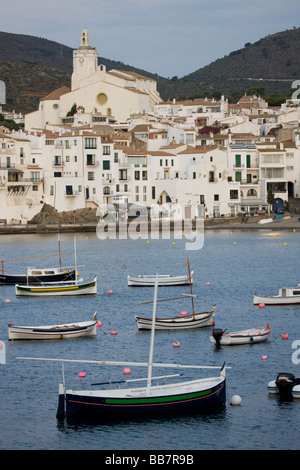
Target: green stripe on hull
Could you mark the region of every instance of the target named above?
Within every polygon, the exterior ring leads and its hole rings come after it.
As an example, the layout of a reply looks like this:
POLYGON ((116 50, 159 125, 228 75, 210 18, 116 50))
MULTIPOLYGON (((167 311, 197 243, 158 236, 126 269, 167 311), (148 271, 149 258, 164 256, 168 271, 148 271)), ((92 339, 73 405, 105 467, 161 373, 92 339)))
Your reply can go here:
POLYGON ((107 404, 121 405, 126 404, 137 404, 160 403, 164 403, 172 401, 173 403, 174 401, 187 400, 202 397, 210 394, 213 390, 206 390, 202 392, 173 396, 159 397, 157 398, 153 397, 145 398, 137 399, 139 398, 111 399, 106 399, 105 402, 107 404))

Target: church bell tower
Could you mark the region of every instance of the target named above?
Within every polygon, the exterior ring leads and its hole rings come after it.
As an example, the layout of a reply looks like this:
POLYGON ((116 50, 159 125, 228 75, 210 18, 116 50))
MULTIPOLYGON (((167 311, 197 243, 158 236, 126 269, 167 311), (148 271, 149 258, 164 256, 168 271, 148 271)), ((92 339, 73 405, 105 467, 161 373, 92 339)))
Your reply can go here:
POLYGON ((76 50, 73 51, 73 71, 71 83, 71 87, 72 91, 80 88, 80 82, 86 78, 96 73, 98 64, 97 52, 96 48, 92 48, 90 45, 88 30, 84 29, 81 34, 81 38, 80 47, 76 50))

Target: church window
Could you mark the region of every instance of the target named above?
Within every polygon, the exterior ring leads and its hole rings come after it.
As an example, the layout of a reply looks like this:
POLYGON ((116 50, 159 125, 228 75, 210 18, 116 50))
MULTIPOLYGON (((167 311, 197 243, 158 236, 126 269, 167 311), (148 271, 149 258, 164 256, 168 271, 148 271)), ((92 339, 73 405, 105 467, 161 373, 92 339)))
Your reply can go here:
POLYGON ((107 102, 107 95, 104 93, 99 93, 96 98, 96 100, 98 104, 103 105, 107 102))

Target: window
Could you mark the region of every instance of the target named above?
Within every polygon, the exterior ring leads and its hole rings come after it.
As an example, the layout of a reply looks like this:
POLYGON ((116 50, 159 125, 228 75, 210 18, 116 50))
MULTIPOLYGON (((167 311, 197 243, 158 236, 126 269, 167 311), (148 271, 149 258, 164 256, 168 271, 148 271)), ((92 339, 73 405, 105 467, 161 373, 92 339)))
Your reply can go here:
POLYGON ((219 194, 215 194, 214 197, 214 201, 219 201, 219 194))
POLYGON ((30 181, 33 182, 39 182, 40 180, 40 173, 38 172, 30 172, 30 181))
POLYGON ((140 171, 135 171, 134 174, 135 180, 140 180, 140 171))
POLYGON ((246 162, 247 168, 251 168, 251 155, 246 155, 246 162))
POLYGON ((203 205, 205 204, 205 199, 204 195, 200 195, 200 204, 204 204, 203 205))
POLYGON ((94 172, 88 172, 88 180, 94 180, 95 179, 94 176, 94 172))
POLYGON ((114 162, 117 163, 118 163, 118 154, 116 151, 114 154, 114 162))
POLYGON ((241 167, 241 155, 235 155, 235 166, 237 167, 241 167))
POLYGON ((214 182, 214 171, 210 171, 209 174, 209 182, 214 182))
POLYGON ((142 171, 142 178, 143 180, 147 180, 147 171, 142 171))
POLYGON ((124 192, 128 192, 128 185, 126 184, 124 184, 124 192))
POLYGON ((139 193, 139 186, 135 186, 135 193, 139 193))
POLYGON ((70 162, 70 156, 66 156, 66 162, 70 162))
POLYGON ((103 146, 103 155, 110 155, 110 146, 103 146))
POLYGON ((162 166, 163 165, 162 160, 161 158, 160 160, 160 166, 162 166))
POLYGON ((103 170, 110 170, 110 161, 108 160, 103 160, 103 170))
POLYGON ((54 165, 60 166, 61 164, 61 156, 54 156, 54 165))
POLYGON ((62 175, 62 173, 60 172, 54 172, 54 177, 61 177, 62 175))
POLYGON ((38 191, 38 186, 37 185, 33 185, 32 187, 32 191, 38 191))
POLYGON ((104 186, 103 190, 103 194, 105 195, 109 195, 110 194, 110 190, 109 186, 104 186))
POLYGON ((87 165, 95 165, 95 155, 93 154, 87 154, 87 165))
POLYGON ((230 190, 230 199, 238 199, 238 190, 230 190))
POLYGON ((97 147, 97 139, 95 138, 90 137, 86 137, 85 140, 85 148, 88 149, 96 149, 97 147))
POLYGON ((50 187, 50 194, 51 196, 54 195, 54 187, 52 184, 50 187))
POLYGON ((127 180, 127 170, 125 169, 120 169, 119 172, 119 180, 127 180))
POLYGON ((241 172, 236 172, 235 175, 235 181, 237 182, 241 182, 242 178, 241 172))
POLYGON ((249 189, 247 193, 248 194, 246 195, 251 197, 252 195, 252 197, 257 196, 257 193, 255 189, 249 189))
POLYGON ((66 186, 66 190, 65 194, 68 195, 73 195, 73 187, 71 185, 67 185, 69 186, 66 186))
POLYGON ((196 179, 196 172, 193 172, 193 179, 196 179))
POLYGON ((152 186, 152 199, 155 199, 155 186, 152 186))

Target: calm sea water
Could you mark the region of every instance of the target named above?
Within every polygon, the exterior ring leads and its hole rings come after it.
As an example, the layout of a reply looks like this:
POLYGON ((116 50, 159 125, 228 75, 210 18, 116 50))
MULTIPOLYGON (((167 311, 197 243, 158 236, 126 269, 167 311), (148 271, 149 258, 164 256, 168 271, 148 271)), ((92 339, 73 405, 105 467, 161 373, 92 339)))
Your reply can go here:
MULTIPOLYGON (((0 303, 0 338, 6 345, 6 364, 1 364, 1 408, 0 449, 107 450, 233 450, 300 449, 300 401, 282 402, 267 393, 267 382, 276 378, 277 372, 292 372, 299 376, 299 366, 292 363, 292 341, 300 339, 300 306, 256 308, 252 304, 253 293, 277 294, 280 287, 293 286, 299 282, 299 231, 275 232, 267 229, 247 232, 207 231, 202 250, 185 251, 185 240, 151 240, 148 245, 144 239, 132 240, 99 240, 95 234, 77 234, 77 258, 79 274, 86 280, 98 275, 98 295, 94 297, 30 299, 15 297, 13 286, 0 286, 0 299, 11 298, 11 304, 0 303), (58 385, 61 380, 61 366, 57 363, 19 360, 18 357, 32 357, 78 359, 148 361, 150 334, 137 331, 134 314, 152 315, 152 305, 142 305, 143 301, 152 300, 153 292, 151 288, 127 288, 126 272, 120 268, 125 263, 130 274, 180 274, 188 269, 183 264, 188 256, 195 273, 194 293, 198 295, 196 310, 204 311, 216 304, 215 326, 231 331, 270 324, 272 333, 269 341, 264 343, 217 349, 210 342, 211 327, 190 331, 156 333, 154 360, 160 362, 221 366, 225 360, 232 369, 228 371, 228 399, 237 394, 241 396, 242 404, 236 407, 229 404, 221 411, 159 418, 155 417, 100 423, 74 419, 57 420, 58 385), (49 324, 89 320, 97 309, 102 325, 95 338, 38 342, 7 342, 7 324, 49 324), (288 331, 289 340, 282 340, 281 334, 288 331), (173 348, 174 340, 180 341, 181 348, 173 348), (113 328, 119 333, 115 336, 109 334, 113 328), (267 355, 267 360, 262 360, 261 355, 267 355), (106 292, 113 288, 112 296, 106 292)), ((0 239, 0 259, 6 259, 57 253, 57 237, 53 235, 2 235, 0 239)), ((89 388, 91 383, 124 379, 123 368, 69 363, 65 369, 67 388, 89 388), (85 380, 77 377, 81 369, 86 372, 85 380)), ((157 316, 180 314, 181 309, 191 310, 190 299, 158 303, 157 316)), ((46 259, 4 263, 7 272, 21 272, 28 265, 46 265, 46 259)), ((159 288, 159 298, 176 297, 189 288, 159 288)), ((62 252, 73 251, 73 235, 61 234, 62 252)), ((147 371, 132 367, 130 378, 147 377, 147 371)), ((65 255, 65 265, 73 265, 73 255, 65 255)), ((195 371, 185 370, 183 378, 194 377, 195 371)), ((54 258, 49 258, 48 265, 55 265, 54 258)), ((163 371, 154 370, 157 376, 163 371)))

